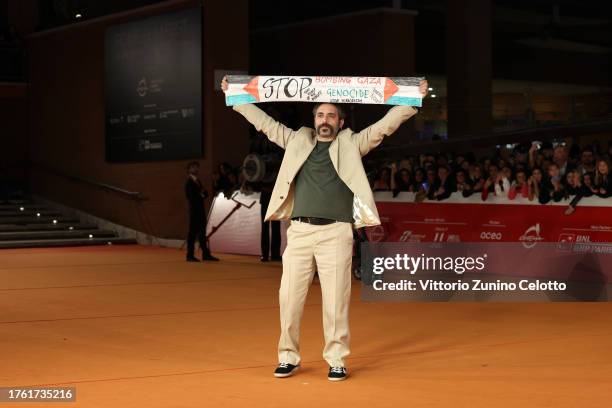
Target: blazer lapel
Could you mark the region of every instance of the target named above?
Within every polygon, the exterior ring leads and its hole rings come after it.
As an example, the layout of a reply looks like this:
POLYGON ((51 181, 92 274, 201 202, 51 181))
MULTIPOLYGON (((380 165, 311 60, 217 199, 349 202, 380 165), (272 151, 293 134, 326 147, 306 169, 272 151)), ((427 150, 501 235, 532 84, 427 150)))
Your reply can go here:
POLYGON ((329 148, 329 152, 330 158, 335 169, 338 174, 339 174, 338 161, 339 145, 338 147, 338 135, 332 142, 329 148))
POLYGON ((316 139, 313 134, 311 137, 309 137, 305 138, 305 143, 306 145, 304 149, 301 149, 301 156, 296 164, 297 164, 297 167, 296 172, 302 166, 314 149, 316 145, 316 139))

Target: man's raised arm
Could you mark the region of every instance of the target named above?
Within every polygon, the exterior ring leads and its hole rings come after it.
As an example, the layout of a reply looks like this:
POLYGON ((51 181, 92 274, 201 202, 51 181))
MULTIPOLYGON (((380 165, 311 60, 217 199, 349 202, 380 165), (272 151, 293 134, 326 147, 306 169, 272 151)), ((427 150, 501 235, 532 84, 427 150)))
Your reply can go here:
MULTIPOLYGON (((366 155, 370 151, 380 144, 385 136, 389 136, 397 130, 401 124, 417 113, 417 110, 409 106, 395 106, 389 110, 385 116, 377 122, 358 133, 353 134, 352 138, 357 145, 362 156, 366 155)), ((419 92, 425 97, 428 92, 428 82, 424 79, 419 85, 419 92)))
POLYGON ((356 133, 352 135, 354 142, 358 145, 360 153, 363 156, 380 144, 385 136, 389 136, 397 130, 401 124, 417 113, 416 109, 409 106, 395 106, 387 112, 387 113, 383 118, 360 132, 356 133))
MULTIPOLYGON (((291 139, 295 136, 296 132, 270 117, 262 110, 253 104, 233 105, 233 109, 241 114, 260 132, 264 133, 270 140, 284 149, 291 139)), ((227 90, 228 84, 225 76, 221 82, 221 86, 224 91, 227 90)))

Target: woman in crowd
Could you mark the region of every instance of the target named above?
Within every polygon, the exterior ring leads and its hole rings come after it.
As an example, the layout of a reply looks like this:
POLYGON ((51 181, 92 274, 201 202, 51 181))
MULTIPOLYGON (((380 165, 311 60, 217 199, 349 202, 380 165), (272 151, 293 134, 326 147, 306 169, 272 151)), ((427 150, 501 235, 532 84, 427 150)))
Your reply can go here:
POLYGON ((513 180, 513 172, 511 167, 507 165, 503 165, 505 166, 501 166, 502 172, 503 177, 505 177, 510 183, 510 180, 513 180))
POLYGON ((551 200, 558 202, 566 197, 565 187, 557 164, 551 163, 548 167, 548 176, 543 179, 540 192, 540 203, 546 203, 551 200))
POLYGON ((487 200, 490 193, 492 193, 498 197, 502 197, 506 198, 510 188, 510 184, 509 179, 505 176, 503 172, 498 170, 498 166, 492 163, 489 167, 489 176, 485 182, 481 195, 483 201, 487 200))
POLYGON ((391 173, 388 167, 384 166, 379 169, 377 178, 374 183, 373 188, 374 191, 386 191, 391 190, 391 173))
POLYGON ((566 191, 568 195, 572 196, 577 195, 580 191, 582 186, 580 178, 580 174, 575 170, 571 170, 567 172, 565 179, 566 179, 566 191))
POLYGON ((425 170, 422 168, 417 168, 414 172, 413 183, 413 187, 412 191, 417 192, 423 188, 423 184, 425 181, 425 170))
POLYGON ((597 190, 597 195, 602 198, 607 198, 612 196, 612 179, 609 174, 609 163, 605 160, 601 159, 597 161, 597 166, 595 176, 595 186, 597 190))
POLYGON ((398 173, 397 166, 394 162, 391 167, 391 189, 393 192, 393 197, 395 197, 401 192, 409 192, 414 191, 413 187, 412 178, 410 172, 407 168, 401 168, 398 173))
MULTIPOLYGON (((532 201, 536 198, 538 198, 539 202, 543 204, 543 203, 540 199, 541 195, 542 179, 542 172, 538 167, 532 170, 532 175, 528 179, 528 189, 529 187, 528 196, 529 200, 532 201)), ((548 202, 549 200, 545 201, 548 202)))
POLYGON ((483 188, 481 192, 481 198, 484 202, 487 199, 489 194, 495 192, 495 187, 494 185, 498 175, 498 170, 497 165, 489 163, 487 166, 487 159, 485 159, 484 166, 487 172, 487 176, 483 185, 483 188))
POLYGON ((446 199, 455 191, 455 187, 453 181, 450 176, 450 169, 445 165, 443 165, 438 168, 438 175, 429 191, 428 198, 434 200, 438 200, 438 201, 446 199))
POLYGON ((477 164, 470 168, 469 178, 472 185, 472 191, 476 193, 481 193, 483 189, 485 181, 482 171, 482 167, 477 164))
POLYGON ((461 192, 463 197, 469 197, 473 193, 471 181, 466 175, 465 171, 463 169, 456 171, 455 179, 456 191, 461 192))
POLYGON ((415 202, 422 202, 425 198, 432 197, 434 191, 433 188, 437 181, 436 171, 433 167, 429 167, 426 172, 426 177, 415 197, 415 202))
POLYGON ((526 198, 529 198, 529 190, 526 177, 526 174, 524 170, 518 170, 516 173, 516 179, 511 183, 510 189, 508 193, 508 199, 513 200, 518 196, 526 198))
POLYGON ((592 173, 586 173, 582 176, 582 180, 581 182, 580 171, 578 170, 567 173, 567 190, 569 195, 576 195, 574 197, 566 209, 565 215, 571 215, 576 209, 577 205, 583 197, 590 197, 598 191, 593 184, 593 177, 592 173))

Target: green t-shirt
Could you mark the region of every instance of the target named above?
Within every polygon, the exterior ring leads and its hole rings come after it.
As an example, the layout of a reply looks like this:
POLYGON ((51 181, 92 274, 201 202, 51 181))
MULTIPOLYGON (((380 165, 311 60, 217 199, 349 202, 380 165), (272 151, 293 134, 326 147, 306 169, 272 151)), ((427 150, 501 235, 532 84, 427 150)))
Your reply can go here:
POLYGON ((296 176, 295 199, 292 217, 315 217, 331 219, 344 222, 354 223, 352 210, 354 194, 339 177, 332 163, 329 153, 329 148, 332 142, 317 141, 316 146, 296 176))

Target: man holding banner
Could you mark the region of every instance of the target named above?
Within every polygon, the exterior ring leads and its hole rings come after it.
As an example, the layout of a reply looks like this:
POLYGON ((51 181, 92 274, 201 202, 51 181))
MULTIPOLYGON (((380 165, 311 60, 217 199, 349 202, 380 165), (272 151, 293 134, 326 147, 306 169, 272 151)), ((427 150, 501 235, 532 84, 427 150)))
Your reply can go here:
POLYGON ((283 272, 279 293, 281 332, 278 348, 279 364, 274 373, 275 377, 290 377, 300 367, 299 339, 300 325, 307 293, 316 270, 319 276, 322 295, 325 345, 323 356, 329 365, 328 380, 338 382, 347 378, 345 359, 349 354, 349 308, 351 288, 351 264, 353 248, 353 229, 380 224, 374 198, 363 167, 361 157, 380 144, 385 136, 391 135, 404 122, 418 112, 411 105, 420 106, 421 100, 427 94, 428 84, 423 78, 338 77, 287 77, 271 81, 269 77, 240 77, 224 77, 221 86, 226 94, 226 101, 258 130, 286 151, 278 175, 266 215, 266 220, 292 220, 287 233, 287 246, 283 255, 283 272), (314 128, 303 127, 295 131, 272 119, 252 102, 291 100, 320 102, 313 107, 314 128), (345 114, 341 106, 334 103, 348 102, 343 95, 350 99, 350 103, 382 103, 402 105, 393 107, 382 119, 360 132, 344 129, 345 114), (287 88, 273 91, 265 85, 276 84, 287 88), (296 85, 291 88, 293 78, 296 85))

